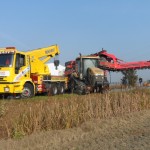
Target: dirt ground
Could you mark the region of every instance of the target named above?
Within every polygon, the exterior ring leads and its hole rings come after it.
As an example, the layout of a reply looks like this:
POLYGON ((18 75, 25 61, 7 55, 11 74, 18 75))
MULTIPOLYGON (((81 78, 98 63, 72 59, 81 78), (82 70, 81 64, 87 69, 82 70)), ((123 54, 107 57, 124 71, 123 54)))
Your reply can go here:
POLYGON ((122 117, 113 118, 105 120, 92 120, 81 125, 80 127, 71 129, 64 130, 50 131, 37 133, 19 140, 0 140, 0 149, 3 150, 149 150, 150 148, 150 110, 145 110, 140 112, 135 112, 122 117))

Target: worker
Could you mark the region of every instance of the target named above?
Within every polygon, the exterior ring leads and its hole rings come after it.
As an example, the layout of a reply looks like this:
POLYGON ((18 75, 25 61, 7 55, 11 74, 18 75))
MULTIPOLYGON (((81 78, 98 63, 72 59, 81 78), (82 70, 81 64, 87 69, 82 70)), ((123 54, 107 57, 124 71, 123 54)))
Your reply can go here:
POLYGON ((141 85, 143 81, 143 80, 140 76, 139 81, 140 87, 141 85))
POLYGON ((8 66, 10 65, 10 61, 7 57, 5 64, 8 66))

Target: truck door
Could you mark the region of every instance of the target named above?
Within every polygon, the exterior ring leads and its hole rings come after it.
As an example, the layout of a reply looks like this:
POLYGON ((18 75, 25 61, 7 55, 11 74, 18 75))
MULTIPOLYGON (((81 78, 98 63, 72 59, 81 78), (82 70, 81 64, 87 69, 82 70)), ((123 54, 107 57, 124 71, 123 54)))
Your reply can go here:
POLYGON ((19 80, 25 79, 30 77, 30 73, 29 72, 30 70, 29 61, 26 60, 30 59, 25 55, 18 53, 16 55, 15 68, 15 72, 16 76, 14 80, 17 81, 21 81, 19 80))

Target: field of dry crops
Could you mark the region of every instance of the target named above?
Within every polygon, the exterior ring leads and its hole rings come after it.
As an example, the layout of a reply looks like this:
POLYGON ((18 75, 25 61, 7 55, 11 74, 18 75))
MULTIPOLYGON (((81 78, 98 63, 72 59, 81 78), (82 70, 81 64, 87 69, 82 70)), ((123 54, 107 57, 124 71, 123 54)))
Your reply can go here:
POLYGON ((150 110, 143 110, 139 112, 134 112, 124 116, 120 117, 114 117, 110 119, 95 119, 84 123, 76 128, 61 130, 52 130, 45 132, 35 133, 29 136, 27 136, 20 140, 15 140, 11 139, 7 140, 0 140, 0 146, 2 150, 149 150, 150 148, 150 110))
POLYGON ((1 145, 3 145, 5 149, 17 149, 17 145, 20 141, 22 143, 22 149, 29 149, 29 146, 33 145, 32 148, 35 149, 78 149, 86 149, 92 147, 95 149, 99 149, 99 147, 103 145, 103 149, 112 149, 109 147, 116 147, 117 143, 121 142, 122 148, 126 149, 127 147, 132 148, 132 143, 136 145, 140 139, 145 138, 145 140, 142 144, 144 148, 149 146, 149 142, 148 142, 150 134, 150 117, 149 113, 150 103, 150 91, 143 89, 139 89, 126 92, 112 92, 104 95, 100 94, 94 94, 81 96, 77 95, 61 95, 54 97, 36 97, 32 99, 28 100, 10 100, 0 101, 0 131, 1 145), (136 111, 142 113, 132 118, 132 115, 128 118, 127 114, 135 114, 136 111), (3 140, 9 138, 9 140, 5 141, 3 140), (19 139, 22 138, 21 140, 15 141, 19 139), (131 145, 129 144, 131 139, 131 145), (126 144, 127 141, 129 145, 126 144), (112 143, 108 142, 111 141, 112 143))

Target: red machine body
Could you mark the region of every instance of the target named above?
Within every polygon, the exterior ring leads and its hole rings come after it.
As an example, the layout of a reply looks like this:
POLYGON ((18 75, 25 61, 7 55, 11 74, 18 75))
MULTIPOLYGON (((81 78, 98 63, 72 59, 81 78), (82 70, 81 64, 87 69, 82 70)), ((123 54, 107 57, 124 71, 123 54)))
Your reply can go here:
POLYGON ((75 70, 75 60, 72 60, 65 63, 66 70, 65 68, 65 76, 71 75, 75 70))
POLYGON ((93 54, 90 55, 92 55, 99 56, 100 58, 100 68, 101 68, 105 70, 114 71, 121 71, 129 69, 148 69, 146 68, 150 69, 150 61, 145 61, 129 62, 125 62, 122 60, 116 57, 115 55, 107 53, 107 51, 105 50, 103 50, 97 53, 93 54))
MULTIPOLYGON (((149 61, 145 61, 129 62, 125 62, 122 60, 116 57, 115 55, 109 53, 108 54, 106 50, 103 50, 97 53, 92 54, 89 56, 99 56, 100 58, 100 62, 99 64, 101 69, 111 71, 121 71, 131 69, 135 70, 138 69, 150 69, 150 59, 149 61)), ((66 68, 65 73, 66 76, 70 75, 74 70, 75 72, 75 61, 73 60, 71 61, 69 61, 65 63, 66 68)))

